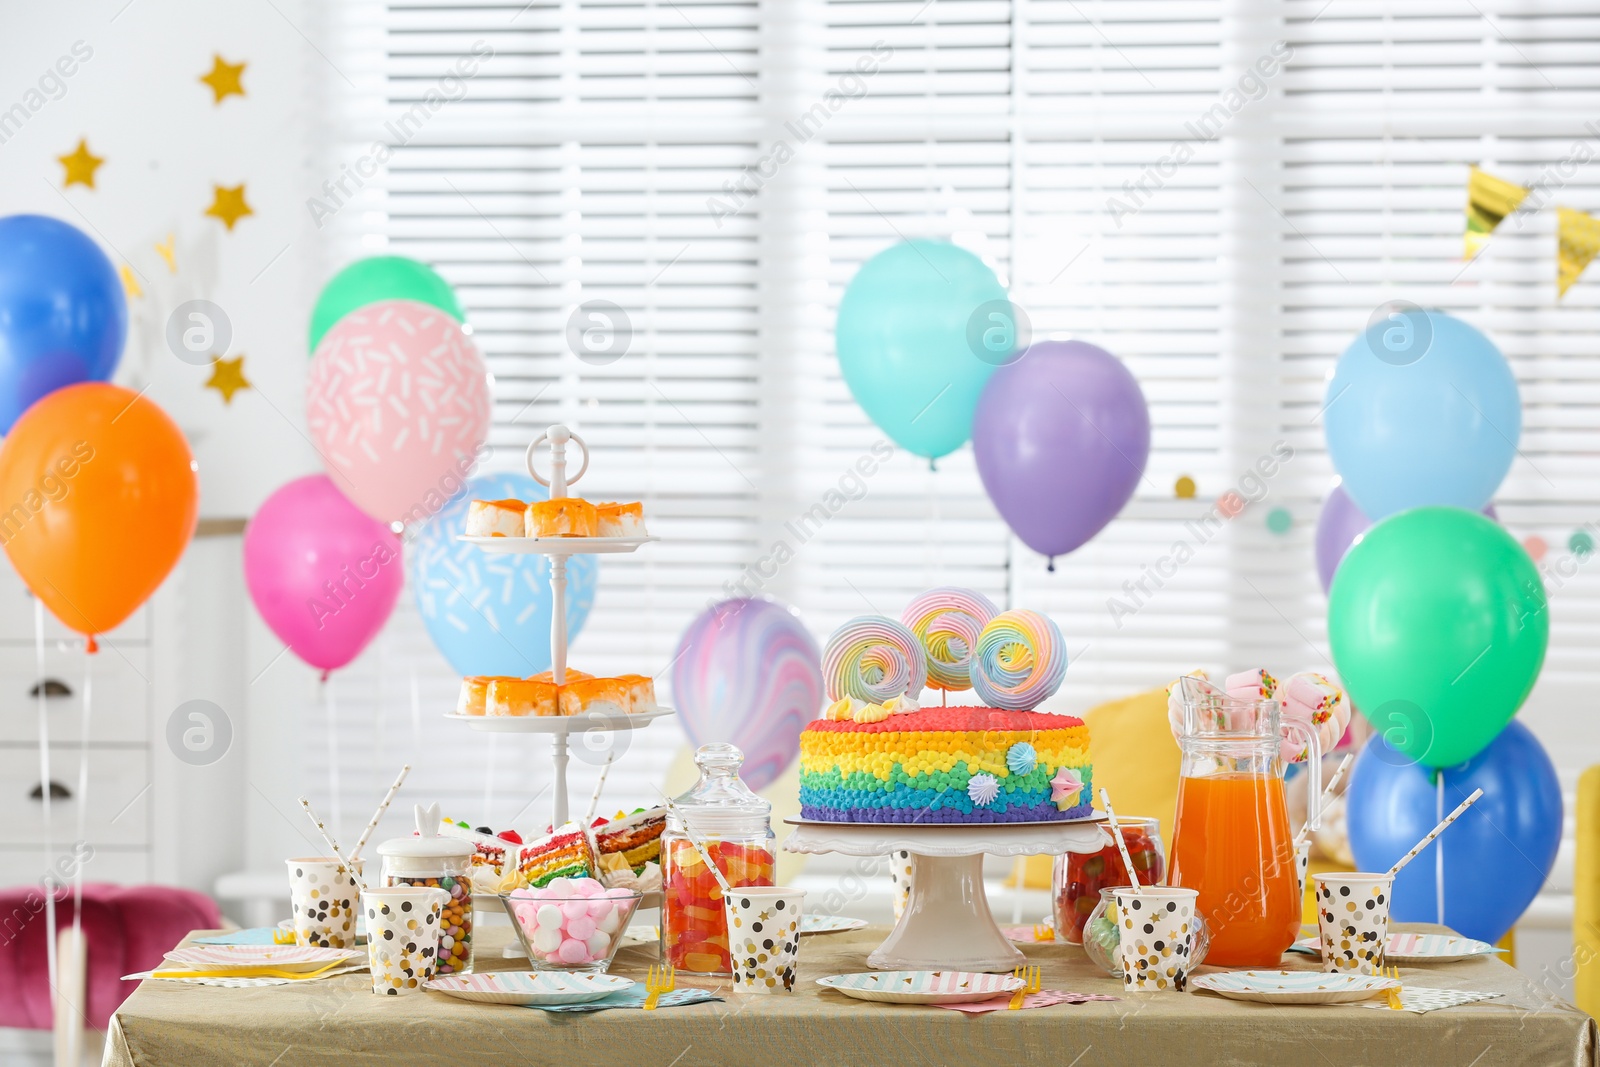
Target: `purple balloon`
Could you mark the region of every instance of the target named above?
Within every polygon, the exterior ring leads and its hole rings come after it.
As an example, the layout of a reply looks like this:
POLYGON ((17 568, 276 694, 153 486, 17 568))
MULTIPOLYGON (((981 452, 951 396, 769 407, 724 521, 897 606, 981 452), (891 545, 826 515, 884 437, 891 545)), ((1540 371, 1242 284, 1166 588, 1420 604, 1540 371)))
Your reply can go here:
MULTIPOLYGON (((1373 525, 1371 521, 1344 489, 1342 484, 1335 487, 1328 495, 1320 512, 1315 533, 1315 560, 1320 583, 1325 595, 1330 588, 1337 567, 1356 539, 1373 525)), ((1483 514, 1498 522, 1498 516, 1492 503, 1482 509, 1483 514)))
POLYGON ((973 442, 978 469, 986 491, 1008 526, 1033 550, 1052 558, 1075 550, 1096 535, 1128 502, 1145 470, 1151 439, 1149 412, 1137 380, 1113 354, 1082 341, 1034 343, 1014 362, 998 370, 983 390, 974 417, 973 442))

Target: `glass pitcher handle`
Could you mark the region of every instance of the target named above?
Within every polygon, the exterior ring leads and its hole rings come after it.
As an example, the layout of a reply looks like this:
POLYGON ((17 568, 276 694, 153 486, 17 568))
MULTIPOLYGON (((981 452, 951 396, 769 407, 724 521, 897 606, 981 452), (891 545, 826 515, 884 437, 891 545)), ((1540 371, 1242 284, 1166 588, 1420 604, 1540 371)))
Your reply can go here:
POLYGON ((1283 722, 1281 728, 1292 736, 1298 731, 1304 739, 1308 751, 1307 762, 1308 785, 1307 804, 1307 829, 1314 831, 1321 828, 1321 800, 1322 786, 1320 737, 1314 725, 1297 719, 1283 722))

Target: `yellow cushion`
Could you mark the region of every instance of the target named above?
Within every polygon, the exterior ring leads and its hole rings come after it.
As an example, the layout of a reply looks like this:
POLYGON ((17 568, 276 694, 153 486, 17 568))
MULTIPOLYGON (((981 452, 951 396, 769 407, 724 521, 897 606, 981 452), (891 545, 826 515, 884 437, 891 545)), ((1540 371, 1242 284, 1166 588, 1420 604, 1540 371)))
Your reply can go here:
MULTIPOLYGON (((1089 728, 1096 808, 1099 804, 1098 792, 1102 786, 1108 790, 1119 815, 1159 818, 1164 845, 1170 846, 1180 768, 1180 752, 1167 722, 1167 700, 1164 687, 1100 705, 1081 715, 1089 728)), ((1029 857, 1024 876, 1026 888, 1050 888, 1052 856, 1029 857)))

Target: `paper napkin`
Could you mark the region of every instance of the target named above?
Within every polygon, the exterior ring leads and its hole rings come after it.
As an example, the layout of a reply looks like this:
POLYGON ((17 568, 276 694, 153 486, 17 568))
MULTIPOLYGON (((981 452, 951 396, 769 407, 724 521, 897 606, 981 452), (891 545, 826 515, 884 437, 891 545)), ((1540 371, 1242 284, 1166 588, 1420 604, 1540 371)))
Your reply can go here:
MULTIPOLYGON (((1420 1014, 1444 1008, 1498 998, 1505 994, 1498 993, 1473 992, 1406 985, 1402 987, 1401 998, 1403 1010, 1420 1014)), ((1384 1000, 1375 1000, 1362 1003, 1361 1007, 1393 1011, 1384 1000)))
MULTIPOLYGON (((1100 994, 1088 994, 1055 990, 1042 990, 1037 993, 1026 995, 1020 1010, 1046 1007, 1062 1003, 1075 1004, 1096 1001, 1117 1001, 1118 997, 1100 994)), ((998 997, 987 1001, 953 1004, 944 1004, 936 1006, 972 1014, 1009 1010, 1009 997, 998 997)))
MULTIPOLYGON (((648 994, 642 983, 629 989, 623 990, 598 1000, 576 1004, 552 1006, 529 1005, 534 1008, 546 1011, 583 1013, 601 1011, 614 1008, 641 1009, 648 994)), ((724 999, 709 991, 691 988, 687 988, 661 994, 657 1008, 665 1008, 711 1001, 720 1001, 724 999)))

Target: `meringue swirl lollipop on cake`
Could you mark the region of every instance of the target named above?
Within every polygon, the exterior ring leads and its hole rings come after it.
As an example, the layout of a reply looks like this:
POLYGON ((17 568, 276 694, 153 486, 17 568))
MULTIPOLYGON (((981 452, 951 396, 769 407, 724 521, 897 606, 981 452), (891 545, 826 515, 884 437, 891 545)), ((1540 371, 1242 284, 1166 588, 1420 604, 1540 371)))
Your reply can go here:
POLYGON ((927 661, 921 644, 913 633, 903 624, 882 616, 860 616, 845 623, 828 639, 823 656, 823 673, 829 701, 851 697, 879 705, 897 696, 921 694, 927 679, 927 661))
POLYGON ((1023 608, 998 614, 980 632, 972 659, 972 685, 978 696, 994 708, 1017 711, 1033 709, 1056 692, 1062 682, 1067 665, 1066 651, 1060 630, 1050 617, 1023 608))
POLYGON ((984 595, 974 590, 956 587, 939 587, 927 591, 914 598, 902 614, 902 621, 920 641, 926 654, 928 669, 928 686, 947 692, 972 688, 971 672, 972 651, 983 628, 998 612, 998 608, 984 595))

